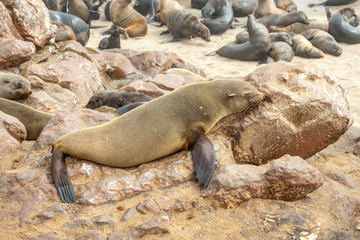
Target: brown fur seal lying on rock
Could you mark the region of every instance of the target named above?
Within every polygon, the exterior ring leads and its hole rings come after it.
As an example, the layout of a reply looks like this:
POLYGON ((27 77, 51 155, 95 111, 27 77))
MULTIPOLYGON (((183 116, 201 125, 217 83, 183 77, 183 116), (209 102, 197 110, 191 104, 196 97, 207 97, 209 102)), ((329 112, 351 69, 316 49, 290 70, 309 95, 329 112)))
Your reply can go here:
POLYGON ((76 196, 70 179, 67 173, 65 161, 65 154, 78 158, 85 159, 102 164, 115 167, 129 167, 152 161, 176 152, 182 149, 191 149, 194 167, 199 184, 205 187, 208 185, 213 173, 215 165, 215 152, 211 142, 205 135, 220 119, 232 113, 243 112, 264 99, 264 94, 260 93, 256 88, 247 82, 234 80, 217 80, 208 82, 195 83, 180 87, 172 92, 157 98, 138 107, 111 121, 101 125, 72 132, 61 137, 53 142, 53 153, 51 161, 51 167, 56 188, 63 202, 76 202, 76 196))
POLYGON ((360 43, 360 29, 352 26, 349 21, 354 17, 356 17, 354 8, 350 7, 352 8, 346 8, 342 9, 330 17, 328 31, 338 42, 343 42, 351 44, 355 44, 360 43))
POLYGON ((36 110, 29 107, 20 103, 2 98, 0 98, 0 111, 12 116, 16 117, 25 127, 27 132, 26 140, 36 140, 45 126, 48 122, 54 115, 36 110))
POLYGON ((110 6, 110 16, 112 21, 114 25, 110 30, 106 31, 107 33, 111 33, 112 29, 116 26, 120 27, 120 31, 124 34, 126 38, 131 38, 143 36, 147 34, 148 29, 147 22, 144 16, 143 16, 135 10, 129 5, 132 0, 113 0, 110 6))
POLYGON ((329 33, 322 30, 316 29, 311 29, 302 33, 303 36, 312 43, 312 45, 324 52, 332 55, 337 56, 341 55, 342 51, 342 49, 341 45, 337 43, 333 36, 332 37, 329 33))
POLYGON ((200 23, 196 16, 192 14, 187 13, 177 10, 173 10, 169 12, 166 22, 168 30, 162 33, 168 32, 173 35, 173 39, 166 42, 175 42, 180 41, 181 38, 186 38, 190 39, 192 37, 199 37, 208 42, 210 41, 210 32, 208 28, 204 24, 200 23))
POLYGON ((86 108, 95 109, 104 105, 115 108, 119 108, 130 103, 139 102, 146 102, 151 100, 154 99, 144 94, 129 92, 125 92, 115 91, 113 92, 106 92, 98 93, 92 96, 88 102, 86 106, 86 108))
POLYGON ((1 98, 12 99, 22 99, 28 97, 32 92, 30 84, 28 80, 21 76, 16 74, 0 72, 0 96, 1 98))
POLYGON ((249 34, 249 41, 241 44, 227 44, 215 52, 222 56, 235 59, 250 61, 255 61, 257 60, 263 62, 267 61, 267 55, 269 48, 270 41, 269 37, 269 33, 264 25, 256 22, 253 16, 249 15, 247 22, 247 31, 249 34))

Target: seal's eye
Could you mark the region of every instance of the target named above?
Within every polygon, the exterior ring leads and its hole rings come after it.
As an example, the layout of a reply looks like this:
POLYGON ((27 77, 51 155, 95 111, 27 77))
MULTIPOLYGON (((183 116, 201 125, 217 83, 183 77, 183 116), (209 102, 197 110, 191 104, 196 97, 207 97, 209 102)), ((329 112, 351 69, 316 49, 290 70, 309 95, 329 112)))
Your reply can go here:
POLYGON ((251 92, 246 92, 248 93, 244 93, 244 96, 250 96, 251 94, 251 92))
POLYGON ((5 85, 6 83, 10 83, 10 80, 4 80, 5 85))
POLYGON ((96 102, 98 102, 102 99, 98 98, 97 97, 96 102))

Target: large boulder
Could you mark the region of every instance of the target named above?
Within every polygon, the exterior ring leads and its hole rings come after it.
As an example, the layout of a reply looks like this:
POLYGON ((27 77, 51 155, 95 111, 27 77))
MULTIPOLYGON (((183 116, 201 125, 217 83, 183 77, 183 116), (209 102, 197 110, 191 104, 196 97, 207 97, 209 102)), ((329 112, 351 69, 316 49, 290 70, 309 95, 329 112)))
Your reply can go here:
POLYGON ((225 134, 231 141, 235 159, 238 163, 263 164, 287 154, 294 156, 299 156, 306 159, 335 142, 352 125, 352 117, 344 89, 335 75, 319 65, 301 64, 294 65, 284 62, 276 62, 257 69, 243 79, 255 86, 266 95, 266 99, 258 107, 241 118, 236 114, 223 119, 211 130, 210 134, 225 134))
POLYGON ((8 40, 0 42, 0 70, 8 68, 17 66, 31 59, 31 58, 35 53, 36 49, 33 43, 15 39, 16 40, 8 40))

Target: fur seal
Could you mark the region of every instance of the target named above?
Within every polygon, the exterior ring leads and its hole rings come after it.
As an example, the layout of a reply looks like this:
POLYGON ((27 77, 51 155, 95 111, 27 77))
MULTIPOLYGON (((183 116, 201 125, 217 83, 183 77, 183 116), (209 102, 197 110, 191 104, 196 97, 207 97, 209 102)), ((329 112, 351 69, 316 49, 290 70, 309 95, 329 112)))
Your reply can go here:
POLYGON ((110 6, 112 2, 112 0, 107 2, 105 7, 104 9, 104 13, 107 21, 111 21, 110 12, 110 6))
POLYGON ((298 23, 294 23, 286 27, 282 28, 274 26, 270 26, 270 31, 275 32, 292 32, 298 34, 302 33, 304 31, 311 29, 320 29, 326 31, 328 30, 328 27, 329 25, 327 21, 311 20, 309 20, 309 24, 298 23))
POLYGON ((101 50, 106 49, 117 48, 121 48, 120 43, 120 32, 118 28, 117 27, 113 29, 110 36, 108 37, 103 38, 99 43, 99 44, 98 48, 101 50))
POLYGON ((267 27, 269 31, 270 30, 270 26, 282 27, 286 27, 292 24, 297 22, 305 24, 309 24, 308 18, 304 12, 302 11, 295 11, 290 13, 284 14, 273 14, 264 16, 255 20, 260 23, 261 23, 267 27))
MULTIPOLYGON (((273 32, 269 33, 270 42, 275 42, 280 41, 288 43, 290 45, 292 45, 292 41, 291 37, 288 33, 284 32, 273 32)), ((236 43, 239 44, 243 43, 249 40, 249 35, 247 31, 245 31, 238 33, 236 36, 236 43)))
POLYGON ((241 44, 228 44, 216 51, 220 56, 241 60, 250 61, 254 61, 258 60, 262 62, 267 60, 267 55, 269 48, 270 39, 269 38, 269 33, 264 25, 256 22, 253 16, 249 15, 247 22, 247 31, 249 34, 249 41, 241 44))
POLYGON ((255 8, 258 1, 256 0, 231 0, 232 7, 233 11, 234 17, 246 17, 253 12, 255 8))
POLYGON ((69 40, 76 40, 76 36, 74 32, 71 27, 70 27, 66 25, 61 23, 57 23, 53 21, 50 21, 57 27, 55 37, 55 42, 57 42, 69 40))
POLYGON ((136 102, 134 103, 130 103, 123 106, 115 110, 114 113, 115 113, 120 116, 142 105, 147 102, 136 102))
MULTIPOLYGON (((144 16, 143 16, 132 8, 130 5, 131 0, 113 0, 110 6, 110 15, 113 25, 120 27, 120 31, 124 34, 126 38, 131 38, 145 36, 148 30, 147 22, 144 16)), ((113 26, 110 31, 115 27, 113 26)))
POLYGON ((316 4, 312 3, 308 4, 308 7, 321 6, 337 6, 350 4, 355 2, 358 0, 327 0, 321 3, 316 4))
POLYGON ((342 49, 341 45, 337 43, 333 36, 332 37, 329 33, 322 30, 315 29, 311 29, 302 33, 303 36, 312 43, 312 45, 319 49, 325 53, 337 56, 341 55, 342 51, 342 49))
POLYGON ((170 11, 167 18, 166 23, 169 33, 173 35, 173 39, 167 42, 175 42, 180 41, 181 38, 186 38, 190 39, 190 37, 199 37, 207 42, 211 41, 210 40, 210 32, 208 28, 204 24, 200 23, 196 16, 192 14, 183 12, 179 10, 173 9, 175 10, 170 11))
POLYGON ((185 13, 185 11, 183 7, 175 0, 160 0, 160 20, 161 24, 165 25, 167 24, 167 20, 169 13, 173 10, 178 10, 185 13))
POLYGON ((268 55, 276 61, 280 61, 280 60, 284 61, 291 62, 295 54, 291 47, 288 43, 281 41, 274 41, 276 42, 271 42, 270 47, 268 54, 268 55))
POLYGON ((288 12, 297 11, 297 6, 295 2, 291 0, 274 0, 276 7, 280 9, 284 10, 288 12))
POLYGON ((29 107, 23 104, 13 101, 2 98, 0 98, 0 111, 12 116, 16 117, 25 127, 27 132, 26 140, 36 140, 39 136, 41 132, 48 122, 54 115, 36 110, 29 107))
POLYGON ((259 18, 264 16, 278 13, 282 13, 286 12, 282 10, 277 8, 273 0, 258 0, 254 10, 254 14, 253 14, 255 18, 259 18))
POLYGON ((90 36, 90 31, 88 26, 83 20, 76 16, 69 14, 66 13, 49 10, 49 14, 51 21, 64 24, 70 27, 74 31, 76 38, 76 40, 84 46, 86 45, 90 36))
POLYGON ((106 92, 98 93, 92 96, 88 102, 86 106, 86 108, 95 109, 104 105, 115 108, 119 108, 130 103, 139 102, 146 102, 151 100, 154 99, 144 94, 129 92, 125 92, 115 91, 113 92, 106 92))
POLYGON ((6 73, 0 72, 0 98, 13 99, 20 99, 27 98, 32 92, 30 84, 28 80, 21 76, 16 74, 10 73, 6 73))
POLYGON ((292 36, 293 46, 292 44, 293 52, 294 50, 296 56, 298 56, 306 58, 319 58, 324 57, 324 53, 320 50, 312 45, 303 35, 299 34, 294 34, 294 36, 292 36))
POLYGON ((208 0, 208 1, 205 6, 202 10, 201 13, 205 20, 200 22, 203 24, 210 30, 211 35, 224 33, 227 29, 231 27, 233 20, 234 16, 231 4, 230 4, 229 0, 208 0))
POLYGON ((259 92, 256 88, 247 82, 234 80, 217 80, 208 82, 195 83, 184 86, 144 104, 107 123, 94 127, 78 130, 67 134, 59 138, 52 143, 53 151, 51 162, 51 167, 56 188, 63 202, 76 202, 76 196, 66 169, 65 154, 75 157, 114 167, 129 167, 152 161, 171 154, 183 149, 191 149, 194 167, 199 184, 207 188, 215 166, 215 152, 211 142, 205 135, 220 119, 232 113, 243 112, 264 99, 264 94, 259 92))
POLYGON ((152 21, 154 19, 154 15, 160 11, 160 0, 136 0, 134 4, 134 9, 142 15, 146 17, 147 15, 147 21, 148 23, 152 21))
POLYGON ((59 11, 60 9, 60 1, 58 0, 43 0, 44 3, 46 7, 50 10, 59 11))
POLYGON ((343 42, 351 44, 355 44, 360 43, 360 29, 357 28, 352 26, 349 22, 349 20, 355 16, 355 12, 354 8, 350 7, 351 8, 346 8, 342 9, 337 12, 330 18, 329 23, 328 32, 339 42, 343 42))
POLYGON ((83 0, 67 0, 68 2, 68 13, 71 14, 80 18, 88 24, 90 28, 97 28, 100 26, 96 26, 96 27, 91 25, 91 19, 98 19, 98 17, 92 18, 93 15, 92 15, 87 6, 84 2, 83 0))
POLYGON ((201 10, 206 4, 208 0, 191 0, 191 7, 197 9, 201 10))

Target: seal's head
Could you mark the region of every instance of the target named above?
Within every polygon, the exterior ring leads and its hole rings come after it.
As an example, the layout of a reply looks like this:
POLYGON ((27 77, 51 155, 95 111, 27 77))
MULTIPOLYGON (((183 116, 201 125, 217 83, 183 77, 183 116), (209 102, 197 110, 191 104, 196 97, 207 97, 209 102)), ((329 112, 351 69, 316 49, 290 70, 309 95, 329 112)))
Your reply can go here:
POLYGON ((28 80, 21 76, 16 74, 8 73, 0 73, 0 97, 8 99, 20 99, 27 98, 32 92, 30 84, 28 80))
POLYGON ((86 108, 95 109, 103 105, 102 102, 102 97, 105 95, 102 93, 98 93, 94 95, 89 99, 89 100, 86 106, 86 108))

